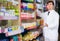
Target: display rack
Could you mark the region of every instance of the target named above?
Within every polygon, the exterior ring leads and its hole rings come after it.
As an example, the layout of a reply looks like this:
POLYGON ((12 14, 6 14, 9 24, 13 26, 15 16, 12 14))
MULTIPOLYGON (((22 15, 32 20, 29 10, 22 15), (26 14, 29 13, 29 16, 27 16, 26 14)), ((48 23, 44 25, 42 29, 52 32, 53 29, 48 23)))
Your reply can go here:
POLYGON ((5 35, 8 36, 15 35, 21 33, 22 31, 20 30, 24 27, 21 28, 19 21, 20 23, 20 2, 17 0, 1 0, 0 3, 0 21, 2 21, 0 24, 4 24, 5 25, 1 25, 1 30, 3 30, 2 34, 3 33, 7 34, 5 35), (3 20, 4 20, 4 21, 3 22, 3 20), (7 23, 4 23, 5 22, 7 23), (18 32, 19 31, 21 32, 18 32), (15 34, 15 32, 16 32, 16 33, 15 34))
MULTIPOLYGON (((36 18, 37 16, 36 15, 37 14, 36 9, 38 9, 39 10, 40 8, 41 12, 43 12, 43 3, 42 0, 40 1, 40 0, 32 0, 32 1, 31 0, 23 0, 21 1, 21 22, 22 22, 22 26, 28 31, 24 33, 23 32, 24 36, 22 37, 23 39, 22 41, 32 41, 33 39, 36 39, 42 33, 42 31, 40 31, 39 26, 40 26, 40 20, 41 20, 41 18, 36 18), (39 29, 39 31, 37 31, 39 29), (29 3, 31 3, 29 4, 29 3), (39 33, 39 32, 41 32, 39 33), (38 29, 37 29, 38 28, 38 29)), ((37 41, 37 40, 36 41, 37 41)))
MULTIPOLYGON (((42 0, 41 1, 40 0, 4 0, 2 1, 2 0, 0 0, 1 5, 0 5, 0 24, 1 24, 1 27, 0 27, 1 29, 0 30, 1 31, 0 34, 4 33, 6 37, 9 37, 9 41, 23 41, 24 40, 24 41, 27 41, 28 38, 28 41, 30 40, 36 39, 42 32, 41 32, 41 29, 39 29, 39 26, 40 26, 40 16, 39 19, 38 18, 36 18, 37 16, 36 16, 37 12, 36 12, 36 6, 39 11, 39 9, 43 11, 43 6, 42 5, 43 5, 43 3, 42 0), (28 32, 25 32, 25 30, 28 32), (24 37, 23 34, 24 34, 24 37), (33 34, 35 34, 33 35, 33 34), (40 4, 40 5, 39 4, 40 4), (38 29, 39 29, 39 30, 38 29), (26 37, 27 36, 27 37, 26 37)), ((6 41, 8 41, 8 39, 6 41)), ((3 39, 5 41, 5 40, 3 39)))
POLYGON ((26 29, 32 29, 36 28, 36 19, 35 21, 36 17, 35 18, 36 15, 34 5, 34 0, 21 0, 21 18, 22 26, 26 29))

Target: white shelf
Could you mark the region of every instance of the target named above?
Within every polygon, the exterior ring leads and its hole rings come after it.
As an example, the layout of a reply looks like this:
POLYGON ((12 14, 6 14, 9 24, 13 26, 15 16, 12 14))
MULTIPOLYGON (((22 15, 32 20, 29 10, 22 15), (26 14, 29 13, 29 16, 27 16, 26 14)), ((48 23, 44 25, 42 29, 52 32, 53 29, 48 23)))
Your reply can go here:
POLYGON ((21 13, 21 19, 30 19, 36 17, 34 16, 35 14, 23 13, 21 13))
POLYGON ((19 18, 16 16, 0 16, 0 20, 17 20, 19 18))
POLYGON ((24 28, 19 26, 12 26, 7 28, 6 29, 5 27, 4 32, 6 36, 10 36, 22 33, 23 31, 24 33, 24 28))
POLYGON ((33 23, 22 23, 22 25, 24 28, 31 29, 36 28, 36 22, 31 22, 33 23))

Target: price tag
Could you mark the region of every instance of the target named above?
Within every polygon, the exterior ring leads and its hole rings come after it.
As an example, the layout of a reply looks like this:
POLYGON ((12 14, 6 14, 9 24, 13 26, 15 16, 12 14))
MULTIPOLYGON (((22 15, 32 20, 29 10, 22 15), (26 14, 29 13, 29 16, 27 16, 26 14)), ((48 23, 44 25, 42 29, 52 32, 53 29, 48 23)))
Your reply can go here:
POLYGON ((32 8, 33 10, 34 7, 32 3, 28 3, 28 8, 32 8))

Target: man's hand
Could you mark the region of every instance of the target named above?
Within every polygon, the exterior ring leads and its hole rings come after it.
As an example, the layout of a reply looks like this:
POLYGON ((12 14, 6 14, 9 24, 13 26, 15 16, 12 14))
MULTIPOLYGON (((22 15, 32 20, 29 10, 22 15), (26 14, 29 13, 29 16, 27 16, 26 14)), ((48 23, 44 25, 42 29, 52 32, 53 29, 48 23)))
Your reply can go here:
POLYGON ((48 27, 48 24, 45 23, 45 25, 41 25, 40 28, 43 29, 44 27, 48 27))
POLYGON ((42 25, 39 27, 43 28, 44 27, 48 27, 48 24, 45 23, 45 25, 42 25))
POLYGON ((48 27, 48 24, 44 23, 46 24, 43 26, 48 27))

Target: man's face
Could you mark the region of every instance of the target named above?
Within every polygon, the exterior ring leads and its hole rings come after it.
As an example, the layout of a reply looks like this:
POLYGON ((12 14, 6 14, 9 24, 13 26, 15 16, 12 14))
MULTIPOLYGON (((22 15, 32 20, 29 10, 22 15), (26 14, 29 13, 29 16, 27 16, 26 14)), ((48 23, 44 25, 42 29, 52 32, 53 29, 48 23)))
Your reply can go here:
POLYGON ((46 7, 47 7, 48 10, 52 10, 54 5, 50 2, 51 3, 48 3, 46 7))

